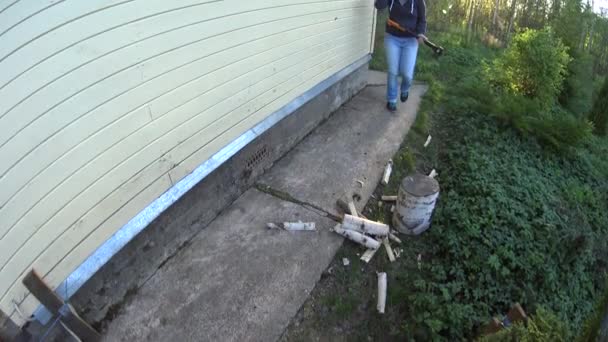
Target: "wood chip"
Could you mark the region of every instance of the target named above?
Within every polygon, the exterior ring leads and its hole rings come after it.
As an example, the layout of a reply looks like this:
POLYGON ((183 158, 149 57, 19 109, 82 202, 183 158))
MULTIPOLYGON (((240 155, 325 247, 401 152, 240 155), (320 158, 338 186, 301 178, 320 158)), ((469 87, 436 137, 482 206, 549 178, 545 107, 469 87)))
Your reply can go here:
POLYGON ((349 212, 350 212, 352 216, 359 217, 357 210, 353 201, 352 200, 348 202, 348 206, 349 212))
POLYGON ((385 312, 386 299, 387 287, 387 276, 385 272, 380 272, 382 273, 378 273, 378 296, 377 309, 380 314, 384 314, 385 312))
POLYGON ((392 233, 389 233, 389 236, 390 240, 391 240, 399 244, 403 243, 402 242, 397 236, 394 232, 390 232, 392 233))
POLYGON ((387 252, 387 256, 388 256, 390 262, 394 262, 396 259, 392 249, 390 245, 389 240, 390 239, 386 238, 384 239, 383 240, 383 244, 387 252))
POLYGON ((432 136, 430 135, 428 135, 427 139, 424 145, 424 148, 428 147, 430 145, 432 138, 432 136))
POLYGON ((386 166, 383 174, 381 183, 386 186, 389 182, 392 171, 393 162, 391 158, 387 164, 386 166))
POLYGON ((316 230, 315 223, 313 222, 304 223, 304 222, 299 221, 297 222, 284 222, 283 225, 284 229, 290 231, 314 231, 316 230))
POLYGON ((361 256, 360 260, 365 261, 363 262, 369 263, 378 250, 379 249, 367 249, 365 253, 361 256))

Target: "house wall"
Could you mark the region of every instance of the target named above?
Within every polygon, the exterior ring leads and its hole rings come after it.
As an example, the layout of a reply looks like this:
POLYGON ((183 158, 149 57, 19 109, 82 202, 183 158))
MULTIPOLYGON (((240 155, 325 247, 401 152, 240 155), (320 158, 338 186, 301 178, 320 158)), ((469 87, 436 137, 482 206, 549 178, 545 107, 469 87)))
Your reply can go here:
POLYGON ((259 122, 323 80, 369 53, 373 18, 372 2, 366 0, 322 1, 300 0, 215 1, 173 0, 68 0, 62 1, 0 0, 0 169, 0 309, 18 325, 25 323, 15 306, 25 315, 31 314, 39 304, 21 284, 21 278, 33 267, 49 285, 56 287, 101 244, 146 206, 215 153, 259 122))

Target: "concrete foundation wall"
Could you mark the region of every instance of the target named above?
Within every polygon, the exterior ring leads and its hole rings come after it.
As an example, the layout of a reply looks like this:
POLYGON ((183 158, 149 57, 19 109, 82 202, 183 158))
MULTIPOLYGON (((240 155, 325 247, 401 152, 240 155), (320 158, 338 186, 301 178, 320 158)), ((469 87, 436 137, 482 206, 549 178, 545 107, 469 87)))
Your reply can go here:
POLYGON ((187 244, 190 239, 210 222, 226 207, 255 182, 257 178, 277 160, 293 147, 334 111, 356 94, 366 85, 367 64, 340 81, 284 119, 260 136, 208 176, 173 205, 124 248, 75 294, 71 302, 87 321, 99 327, 104 320, 111 319, 129 297, 168 260, 187 244))

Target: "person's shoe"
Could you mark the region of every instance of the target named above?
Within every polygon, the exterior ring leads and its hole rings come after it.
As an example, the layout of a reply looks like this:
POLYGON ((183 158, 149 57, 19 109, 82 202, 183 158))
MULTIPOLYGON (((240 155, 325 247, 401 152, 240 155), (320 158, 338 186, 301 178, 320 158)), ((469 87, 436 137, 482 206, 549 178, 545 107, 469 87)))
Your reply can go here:
POLYGON ((395 112, 397 109, 396 103, 391 102, 387 102, 387 103, 386 107, 388 111, 393 112, 395 112))
POLYGON ((409 96, 409 92, 405 93, 402 93, 400 98, 401 102, 406 102, 408 100, 409 96))

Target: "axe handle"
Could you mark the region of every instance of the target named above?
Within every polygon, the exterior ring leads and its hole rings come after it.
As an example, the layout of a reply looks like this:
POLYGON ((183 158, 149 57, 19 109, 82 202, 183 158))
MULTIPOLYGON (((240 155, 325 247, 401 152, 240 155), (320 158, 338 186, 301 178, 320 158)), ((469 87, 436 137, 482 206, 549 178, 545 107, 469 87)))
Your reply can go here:
MULTIPOLYGON (((413 35, 417 35, 416 34, 407 28, 405 28, 402 26, 397 22, 389 18, 388 17, 387 22, 388 26, 392 27, 402 32, 409 33, 413 35)), ((437 45, 429 40, 426 37, 423 39, 425 44, 437 52, 443 50, 443 48, 437 45)))

